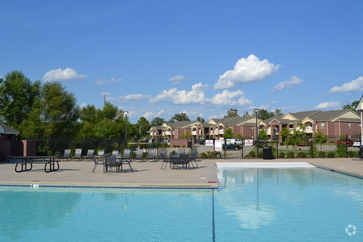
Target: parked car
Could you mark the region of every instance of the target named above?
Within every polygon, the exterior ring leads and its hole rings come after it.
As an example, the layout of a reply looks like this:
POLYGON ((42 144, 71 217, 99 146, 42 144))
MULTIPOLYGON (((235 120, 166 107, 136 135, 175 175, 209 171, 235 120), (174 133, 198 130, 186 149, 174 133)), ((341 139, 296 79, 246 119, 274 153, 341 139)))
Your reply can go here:
POLYGON ((302 141, 298 143, 297 146, 311 146, 311 141, 302 141))
POLYGON ((337 141, 337 145, 342 145, 353 146, 353 142, 354 144, 353 140, 349 139, 342 139, 337 141))
POLYGON ((356 140, 355 142, 354 140, 353 147, 360 147, 361 145, 361 140, 356 140))
POLYGON ((230 144, 224 144, 222 145, 223 149, 229 149, 238 150, 242 148, 240 145, 230 144))

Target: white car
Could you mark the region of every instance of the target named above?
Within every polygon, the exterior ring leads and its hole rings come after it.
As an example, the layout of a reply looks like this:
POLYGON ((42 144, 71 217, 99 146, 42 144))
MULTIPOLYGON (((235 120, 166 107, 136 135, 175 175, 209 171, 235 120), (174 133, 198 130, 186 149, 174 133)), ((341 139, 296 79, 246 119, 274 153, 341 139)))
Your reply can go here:
POLYGON ((353 146, 354 147, 360 147, 361 146, 361 142, 359 139, 358 141, 354 141, 353 146))

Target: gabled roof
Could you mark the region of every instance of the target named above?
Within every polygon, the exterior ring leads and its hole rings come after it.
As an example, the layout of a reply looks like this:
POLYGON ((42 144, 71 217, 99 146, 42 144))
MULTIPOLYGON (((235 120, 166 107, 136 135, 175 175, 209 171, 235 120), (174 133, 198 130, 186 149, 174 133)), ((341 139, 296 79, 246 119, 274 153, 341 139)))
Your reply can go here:
POLYGON ((185 128, 190 127, 196 124, 197 124, 201 123, 197 121, 181 121, 179 122, 167 122, 162 125, 165 127, 169 127, 174 129, 179 128, 185 128))
POLYGON ((19 134, 19 131, 16 130, 2 123, 0 123, 0 134, 19 134))
POLYGON ((363 111, 363 95, 362 95, 360 100, 356 108, 356 110, 361 111, 363 111))
POLYGON ((334 121, 356 122, 360 122, 360 117, 356 113, 351 110, 345 109, 341 110, 323 111, 322 111, 313 115, 309 117, 310 119, 316 122, 329 121, 333 122, 334 121))
POLYGON ((316 113, 321 112, 320 110, 316 110, 314 111, 307 111, 292 113, 288 113, 282 117, 282 119, 286 119, 291 121, 292 120, 300 121, 307 117, 308 117, 316 113))

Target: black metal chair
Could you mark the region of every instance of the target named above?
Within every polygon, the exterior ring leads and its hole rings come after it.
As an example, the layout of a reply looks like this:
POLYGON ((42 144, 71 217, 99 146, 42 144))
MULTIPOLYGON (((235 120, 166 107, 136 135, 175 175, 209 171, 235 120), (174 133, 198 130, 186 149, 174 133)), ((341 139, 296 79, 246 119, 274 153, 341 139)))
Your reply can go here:
POLYGON ((118 172, 119 170, 119 164, 116 160, 116 156, 114 155, 110 155, 112 156, 105 156, 104 169, 104 173, 107 172, 109 172, 112 167, 115 167, 115 171, 118 172))
POLYGON ((170 167, 171 161, 167 159, 166 155, 162 153, 160 153, 160 155, 162 159, 162 161, 163 161, 160 169, 163 169, 163 166, 165 171, 166 166, 169 164, 170 167))

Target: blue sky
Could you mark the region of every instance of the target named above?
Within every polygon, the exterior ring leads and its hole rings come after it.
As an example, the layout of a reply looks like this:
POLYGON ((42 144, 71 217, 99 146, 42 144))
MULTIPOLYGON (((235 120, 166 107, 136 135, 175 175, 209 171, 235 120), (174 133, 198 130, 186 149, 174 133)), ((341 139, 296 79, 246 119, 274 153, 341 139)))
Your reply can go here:
POLYGON ((363 27, 361 15, 363 0, 304 0, 299 1, 249 0, 200 1, 196 0, 174 1, 170 0, 70 1, 36 1, 15 0, 2 2, 0 10, 0 78, 14 70, 20 70, 33 81, 60 81, 77 99, 79 106, 90 104, 102 109, 104 99, 130 113, 130 122, 136 122, 142 115, 150 121, 156 116, 168 120, 177 113, 184 112, 194 121, 198 115, 206 119, 223 117, 230 108, 236 108, 241 115, 258 107, 271 111, 279 108, 283 113, 314 110, 335 110, 346 104, 360 99, 363 88, 363 27))

